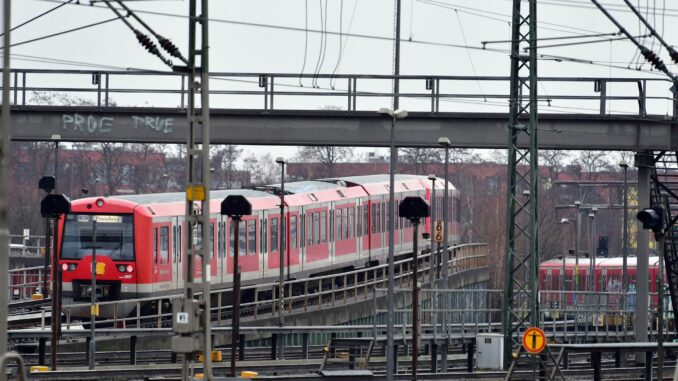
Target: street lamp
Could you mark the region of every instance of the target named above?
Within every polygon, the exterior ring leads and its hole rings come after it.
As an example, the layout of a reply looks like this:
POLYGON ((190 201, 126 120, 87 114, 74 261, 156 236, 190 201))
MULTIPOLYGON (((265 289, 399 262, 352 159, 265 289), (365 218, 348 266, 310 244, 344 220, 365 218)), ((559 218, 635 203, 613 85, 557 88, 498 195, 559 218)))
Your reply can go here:
MULTIPOLYGON (((449 255, 448 245, 449 205, 449 173, 448 169, 449 165, 449 149, 451 145, 450 139, 446 137, 440 137, 438 140, 438 144, 445 148, 444 176, 444 185, 443 208, 443 235, 442 270, 442 277, 444 288, 447 289, 448 285, 448 277, 449 255)), ((447 341, 443 344, 442 354, 444 354, 441 363, 444 370, 447 369, 447 358, 448 346, 447 341)), ((444 332, 447 332, 447 313, 444 311, 443 316, 442 323, 445 328, 444 332)), ((443 309, 447 309, 447 297, 445 297, 443 303, 443 309)))
MULTIPOLYGON (((564 252, 562 263, 561 284, 561 290, 565 292, 565 284, 566 264, 566 260, 568 251, 567 248, 567 244, 564 245, 566 249, 564 252)), ((572 220, 568 218, 563 218, 559 221, 561 225, 572 224, 572 220)))
POLYGON ((430 276, 431 286, 432 288, 435 280, 435 274, 437 255, 436 256, 437 251, 433 247, 435 239, 436 240, 434 228, 435 227, 436 193, 436 180, 437 178, 435 174, 428 174, 428 180, 431 181, 432 186, 431 195, 431 210, 430 225, 431 239, 430 262, 431 272, 430 276))
MULTIPOLYGON (((284 322, 283 318, 284 300, 284 243, 285 245, 284 236, 284 196, 285 192, 284 188, 285 172, 285 160, 281 157, 276 157, 275 162, 281 166, 281 178, 280 201, 280 217, 279 232, 280 236, 279 259, 280 263, 279 282, 279 325, 283 326, 284 322)), ((289 277, 289 269, 288 271, 288 279, 289 277)))
POLYGON ((622 273, 622 293, 626 293, 628 288, 627 275, 628 242, 628 198, 627 179, 627 175, 628 163, 622 159, 618 164, 623 170, 624 174, 623 179, 624 183, 623 188, 623 219, 622 250, 623 254, 622 273))
POLYGON ((588 286, 589 292, 593 293, 595 290, 595 274, 594 276, 595 266, 596 252, 597 246, 595 240, 596 235, 595 224, 595 217, 597 212, 597 208, 593 207, 588 215, 590 222, 590 233, 589 254, 589 258, 590 262, 588 278, 589 284, 588 286))
POLYGON ((394 321, 395 307, 394 290, 395 286, 393 274, 394 274, 394 239, 395 205, 395 196, 394 192, 395 186, 395 172, 397 164, 397 150, 395 146, 395 130, 396 120, 405 118, 409 113, 405 110, 393 110, 383 107, 378 110, 379 114, 390 117, 391 121, 390 138, 390 159, 389 182, 389 213, 388 228, 389 232, 388 255, 388 272, 389 274, 387 286, 387 362, 387 379, 392 381, 395 362, 394 339, 394 321))
POLYGON ((579 254, 581 223, 581 201, 574 201, 575 211, 575 274, 574 279, 573 290, 579 291, 579 254))

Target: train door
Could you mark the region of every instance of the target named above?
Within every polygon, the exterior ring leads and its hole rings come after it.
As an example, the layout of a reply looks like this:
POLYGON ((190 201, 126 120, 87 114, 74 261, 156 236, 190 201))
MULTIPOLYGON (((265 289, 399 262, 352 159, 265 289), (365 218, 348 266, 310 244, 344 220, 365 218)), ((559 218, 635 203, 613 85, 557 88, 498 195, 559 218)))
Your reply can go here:
POLYGON ((371 203, 369 198, 364 198, 362 205, 362 231, 361 248, 366 256, 370 261, 372 257, 371 248, 371 220, 371 203))
POLYGON ((216 235, 216 259, 217 263, 216 270, 216 276, 214 280, 215 283, 222 283, 226 282, 226 278, 225 274, 226 270, 225 245, 225 222, 227 217, 221 215, 217 218, 216 235))
POLYGON ((154 226, 153 231, 153 292, 169 291, 172 281, 172 264, 170 260, 171 251, 170 248, 170 233, 171 223, 165 223, 154 226))
POLYGON ((210 219, 209 249, 209 253, 210 259, 209 264, 210 274, 210 278, 213 283, 219 281, 215 277, 219 274, 218 271, 217 247, 215 238, 217 237, 217 219, 210 219))
POLYGON ((288 261, 288 265, 295 271, 301 271, 301 262, 299 246, 299 210, 295 210, 288 213, 287 220, 289 224, 287 230, 287 245, 286 250, 288 261))

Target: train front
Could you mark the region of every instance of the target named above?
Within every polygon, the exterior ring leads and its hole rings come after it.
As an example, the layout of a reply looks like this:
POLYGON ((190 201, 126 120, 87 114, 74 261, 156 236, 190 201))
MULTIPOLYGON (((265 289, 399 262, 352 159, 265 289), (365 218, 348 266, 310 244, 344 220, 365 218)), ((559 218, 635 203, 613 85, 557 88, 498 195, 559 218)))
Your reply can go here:
MULTIPOLYGON (((90 198, 73 201, 71 209, 71 213, 65 216, 60 227, 61 234, 59 264, 62 275, 64 308, 69 308, 66 304, 75 304, 90 303, 92 292, 96 292, 96 298, 99 303, 124 299, 135 299, 138 293, 137 280, 138 267, 135 258, 134 231, 134 205, 126 201, 100 198, 90 198), (91 268, 94 255, 96 253, 96 288, 92 290, 92 275, 91 268)), ((128 314, 131 307, 118 306, 114 312, 112 306, 105 303, 101 306, 100 317, 121 316, 128 314)), ((71 310, 72 317, 89 316, 89 308, 81 308, 71 310)))

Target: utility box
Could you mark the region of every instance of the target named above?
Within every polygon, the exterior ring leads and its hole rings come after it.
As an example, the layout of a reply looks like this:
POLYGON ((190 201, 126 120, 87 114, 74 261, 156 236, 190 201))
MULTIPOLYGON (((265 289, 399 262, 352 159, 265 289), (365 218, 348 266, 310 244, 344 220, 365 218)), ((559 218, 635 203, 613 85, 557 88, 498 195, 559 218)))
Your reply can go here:
POLYGON ((503 370, 503 365, 504 337, 502 334, 492 333, 478 333, 476 336, 476 368, 480 370, 503 370))

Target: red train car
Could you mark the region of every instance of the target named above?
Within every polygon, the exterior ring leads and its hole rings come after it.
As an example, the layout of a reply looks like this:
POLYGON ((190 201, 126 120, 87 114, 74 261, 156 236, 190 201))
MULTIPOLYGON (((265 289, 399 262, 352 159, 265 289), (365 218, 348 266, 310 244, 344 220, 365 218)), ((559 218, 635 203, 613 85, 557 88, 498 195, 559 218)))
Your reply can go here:
MULTIPOLYGON (((565 270, 564 289, 562 283, 563 259, 553 259, 541 263, 539 270, 539 287, 541 292, 540 303, 547 306, 559 303, 565 298, 569 307, 575 304, 574 298, 577 297, 577 303, 581 303, 580 299, 584 294, 577 295, 574 291, 586 292, 590 290, 588 282, 591 262, 590 258, 580 258, 578 262, 579 268, 579 285, 575 284, 576 258, 565 258, 565 270), (567 293, 562 293, 563 289, 567 293)), ((598 293, 611 293, 599 296, 608 298, 608 309, 613 309, 622 305, 613 301, 620 297, 613 294, 622 292, 622 280, 623 258, 619 257, 597 258, 594 264, 594 291, 598 293)), ((652 293, 657 292, 657 279, 659 271, 658 257, 649 257, 648 291, 652 293)), ((630 292, 635 292, 637 280, 637 257, 627 257, 627 264, 628 282, 630 292)), ((656 306, 656 296, 651 301, 656 306)))
MULTIPOLYGON (((229 218, 218 213, 221 201, 229 194, 245 195, 252 205, 252 215, 244 217, 237 235, 240 249, 239 258, 243 283, 248 284, 275 279, 279 273, 280 234, 284 235, 285 255, 284 264, 294 279, 341 269, 361 267, 386 260, 388 236, 388 175, 337 178, 325 181, 310 181, 285 183, 285 214, 281 225, 279 197, 263 190, 217 190, 210 193, 211 235, 210 279, 216 289, 229 287, 233 277, 234 226, 229 218)), ((96 216, 97 263, 104 267, 104 275, 98 275, 96 293, 100 301, 162 296, 179 293, 184 285, 186 236, 198 242, 202 236, 198 231, 186 232, 184 193, 155 194, 86 198, 73 201, 71 213, 61 218, 59 226, 59 263, 63 278, 64 301, 88 302, 92 291, 90 286, 92 254, 93 217, 96 216)), ((431 181, 422 176, 396 175, 395 193, 398 200, 411 195, 418 195, 430 201, 431 181)), ((406 219, 396 218, 396 254, 408 254, 412 244, 412 226, 406 219)), ((459 242, 459 192, 450 184, 450 243, 459 242)), ((436 186, 441 208, 444 182, 438 179, 436 186)), ((202 278, 200 267, 196 265, 194 277, 202 278)), ((423 225, 423 231, 431 231, 428 219, 423 225)), ((265 190, 280 190, 274 185, 265 190)))

